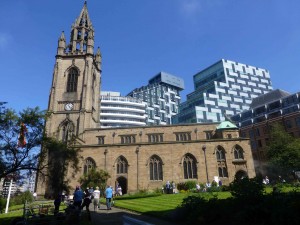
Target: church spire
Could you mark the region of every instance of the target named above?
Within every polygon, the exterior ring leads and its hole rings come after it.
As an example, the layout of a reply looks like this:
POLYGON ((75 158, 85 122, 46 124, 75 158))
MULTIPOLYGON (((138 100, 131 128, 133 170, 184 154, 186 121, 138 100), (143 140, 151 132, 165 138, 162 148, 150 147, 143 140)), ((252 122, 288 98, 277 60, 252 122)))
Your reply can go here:
POLYGON ((81 54, 86 53, 93 54, 94 42, 94 29, 88 13, 87 5, 86 0, 84 4, 84 5, 79 15, 72 26, 70 42, 69 46, 69 52, 76 54, 76 53, 81 54))

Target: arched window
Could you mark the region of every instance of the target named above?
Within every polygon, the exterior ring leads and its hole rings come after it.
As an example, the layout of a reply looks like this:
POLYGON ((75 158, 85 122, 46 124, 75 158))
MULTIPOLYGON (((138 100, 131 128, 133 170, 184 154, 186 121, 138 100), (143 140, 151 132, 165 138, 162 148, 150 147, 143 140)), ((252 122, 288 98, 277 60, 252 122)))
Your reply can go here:
POLYGON ((228 177, 227 163, 226 162, 225 149, 221 146, 217 146, 216 151, 215 149, 217 163, 218 167, 218 171, 219 177, 228 177))
POLYGON ((96 168, 96 164, 94 160, 92 158, 88 157, 85 161, 84 168, 84 173, 85 175, 89 173, 91 170, 96 168))
POLYGON ((216 155, 217 161, 225 161, 226 160, 225 155, 225 150, 220 146, 219 145, 216 149, 216 155))
POLYGON ((244 159, 243 150, 239 145, 236 145, 234 148, 234 158, 237 159, 244 159))
POLYGON ((78 73, 77 69, 73 68, 71 68, 68 75, 67 88, 67 92, 76 92, 77 90, 78 77, 78 73))
POLYGON ((190 154, 186 154, 184 157, 183 162, 184 175, 184 179, 197 179, 197 171, 196 160, 194 156, 190 154))
POLYGON ((157 156, 152 156, 149 161, 150 178, 150 180, 163 180, 163 175, 162 164, 162 160, 157 156))
POLYGON ((61 136, 60 137, 63 142, 67 142, 71 140, 74 133, 74 126, 72 122, 67 120, 68 121, 66 121, 61 124, 60 131, 61 136))
POLYGON ((117 174, 126 174, 128 170, 127 171, 128 167, 128 163, 125 157, 121 156, 117 159, 116 165, 117 169, 117 174))

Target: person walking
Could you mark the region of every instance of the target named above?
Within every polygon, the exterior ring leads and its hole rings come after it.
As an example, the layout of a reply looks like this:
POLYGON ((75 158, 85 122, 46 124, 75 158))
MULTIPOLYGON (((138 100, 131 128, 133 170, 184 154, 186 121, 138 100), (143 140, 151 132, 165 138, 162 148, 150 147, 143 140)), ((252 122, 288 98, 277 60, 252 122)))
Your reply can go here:
POLYGON ((82 199, 83 201, 84 194, 81 190, 79 186, 76 186, 76 188, 73 196, 74 196, 73 198, 74 200, 73 204, 76 208, 81 209, 82 199))
POLYGON ((113 195, 113 191, 111 187, 109 186, 108 185, 105 191, 106 201, 107 210, 111 210, 111 202, 113 195))
POLYGON ((91 194, 90 194, 88 189, 86 189, 84 193, 84 198, 83 202, 81 206, 81 208, 82 210, 85 206, 86 208, 86 210, 89 214, 89 206, 91 202, 91 194))
POLYGON ((54 215, 55 215, 59 212, 59 208, 61 203, 61 195, 58 194, 55 199, 54 202, 55 209, 54 210, 54 215))
POLYGON ((99 208, 100 210, 100 194, 99 187, 97 186, 93 193, 93 199, 94 211, 98 210, 99 208))

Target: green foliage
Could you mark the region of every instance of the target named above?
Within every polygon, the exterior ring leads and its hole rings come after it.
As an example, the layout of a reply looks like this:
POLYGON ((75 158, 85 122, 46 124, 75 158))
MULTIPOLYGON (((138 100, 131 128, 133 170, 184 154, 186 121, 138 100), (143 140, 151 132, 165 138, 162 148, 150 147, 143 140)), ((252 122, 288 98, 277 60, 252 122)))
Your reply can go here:
POLYGON ((187 182, 182 182, 177 184, 177 188, 180 192, 182 190, 186 191, 190 190, 195 189, 196 185, 196 181, 185 181, 187 182))
POLYGON ((66 180, 66 172, 69 166, 73 169, 72 174, 72 178, 79 170, 79 161, 81 157, 79 156, 80 149, 73 147, 73 142, 66 143, 61 141, 59 141, 53 138, 45 138, 43 144, 43 150, 48 153, 49 160, 48 161, 48 168, 49 184, 51 188, 53 195, 57 195, 63 191, 67 191, 68 192, 70 188, 68 184, 69 184, 70 180, 66 180))
POLYGON ((29 203, 33 202, 33 196, 31 192, 30 191, 26 191, 17 195, 12 198, 11 197, 10 205, 21 205, 25 203, 27 201, 29 203))
POLYGON ((0 179, 9 175, 15 175, 23 171, 31 171, 33 170, 40 171, 38 160, 40 156, 40 149, 43 138, 44 122, 45 116, 44 112, 41 112, 38 107, 34 108, 28 108, 18 113, 11 109, 5 109, 0 115, 0 179), (23 146, 19 146, 18 143, 21 125, 22 122, 26 125, 25 134, 27 144, 23 146))
POLYGON ((270 134, 270 140, 269 145, 266 149, 268 157, 272 165, 275 169, 277 173, 288 173, 294 170, 300 169, 300 139, 293 137, 285 131, 282 125, 278 124, 273 124, 270 134))
POLYGON ((107 180, 111 177, 107 171, 101 169, 99 170, 92 169, 86 174, 81 177, 79 181, 82 186, 86 188, 87 187, 94 187, 94 188, 98 186, 102 194, 103 193, 105 192, 107 180))
POLYGON ((233 197, 236 198, 247 201, 251 202, 259 200, 263 195, 264 191, 264 187, 262 182, 262 178, 260 177, 250 178, 246 177, 242 179, 235 179, 230 185, 230 191, 233 197))
POLYGON ((3 212, 6 206, 6 199, 5 199, 1 197, 0 200, 0 213, 3 212))

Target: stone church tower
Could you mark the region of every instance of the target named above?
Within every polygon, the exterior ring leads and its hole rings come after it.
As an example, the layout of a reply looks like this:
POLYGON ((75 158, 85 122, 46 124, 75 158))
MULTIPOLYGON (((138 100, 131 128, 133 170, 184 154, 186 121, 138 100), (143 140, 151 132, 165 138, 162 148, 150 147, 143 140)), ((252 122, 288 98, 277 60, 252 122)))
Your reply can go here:
POLYGON ((86 3, 85 3, 78 17, 75 21, 71 28, 71 33, 68 45, 63 31, 58 41, 56 60, 54 68, 52 84, 50 92, 48 110, 50 116, 47 120, 46 125, 46 129, 48 136, 53 136, 62 141, 66 141, 73 135, 79 139, 84 139, 84 130, 87 128, 95 128, 99 126, 99 98, 101 78, 101 57, 100 48, 94 55, 94 30, 88 12, 86 3))

